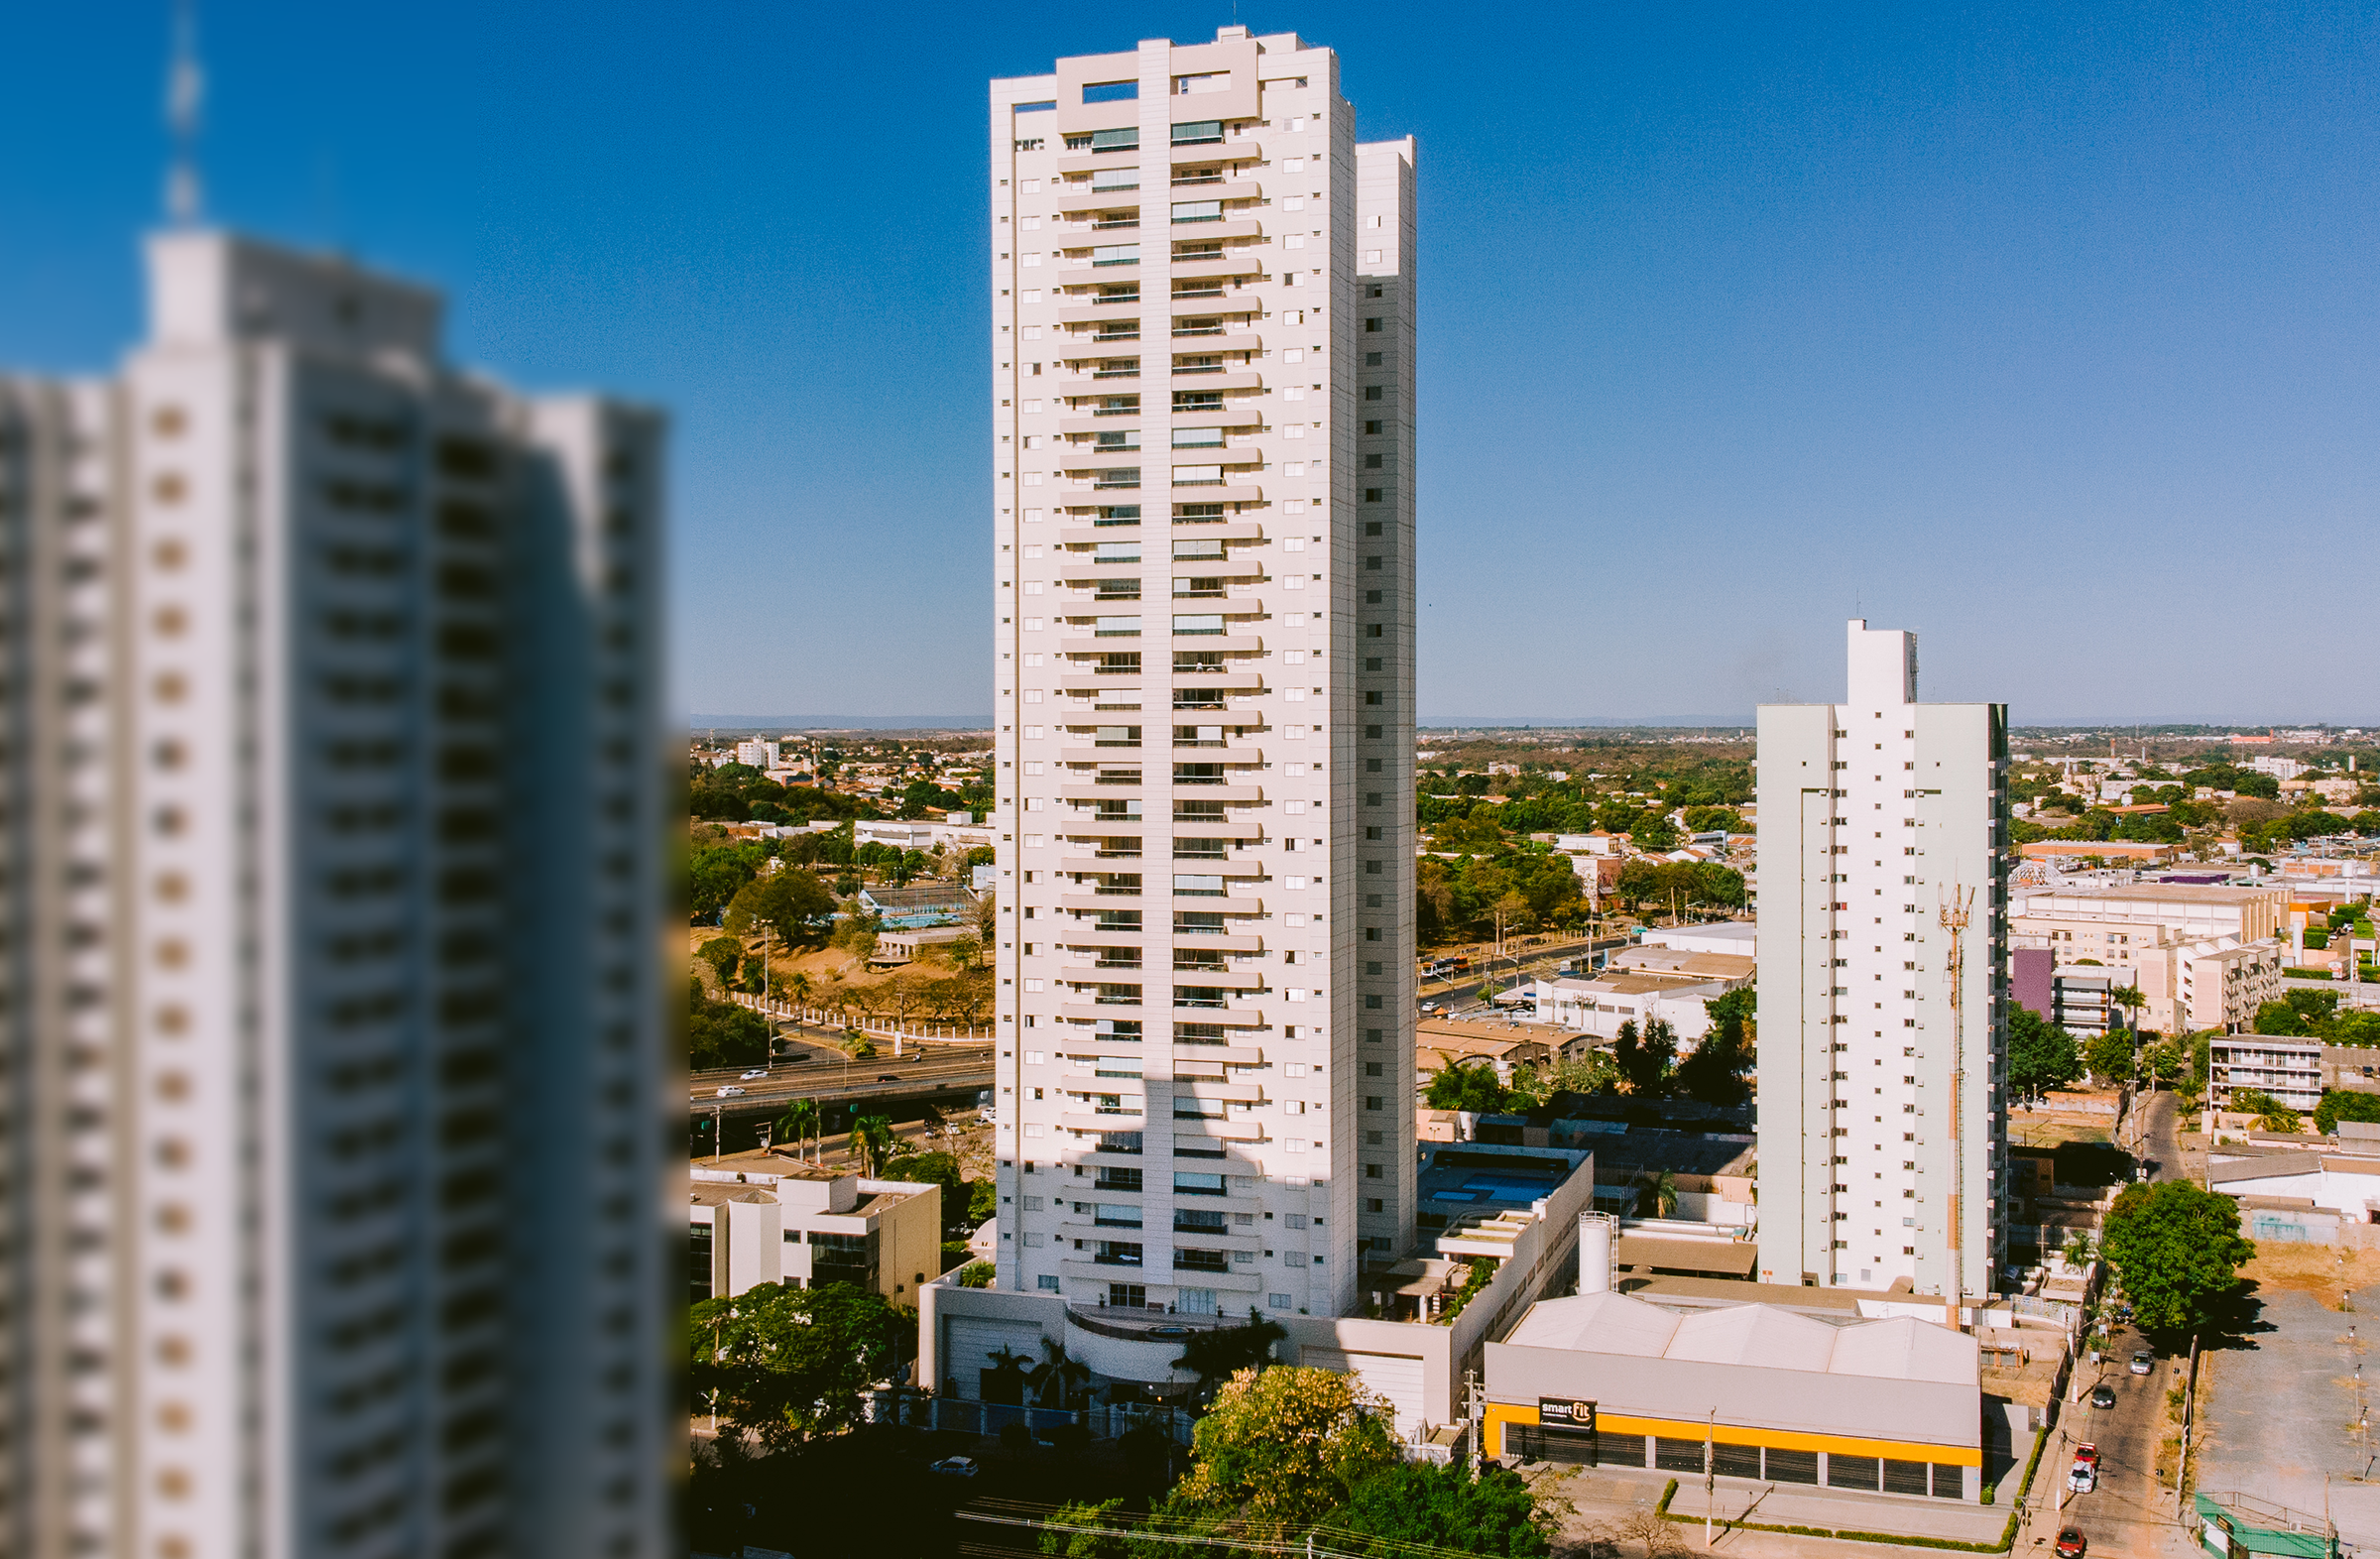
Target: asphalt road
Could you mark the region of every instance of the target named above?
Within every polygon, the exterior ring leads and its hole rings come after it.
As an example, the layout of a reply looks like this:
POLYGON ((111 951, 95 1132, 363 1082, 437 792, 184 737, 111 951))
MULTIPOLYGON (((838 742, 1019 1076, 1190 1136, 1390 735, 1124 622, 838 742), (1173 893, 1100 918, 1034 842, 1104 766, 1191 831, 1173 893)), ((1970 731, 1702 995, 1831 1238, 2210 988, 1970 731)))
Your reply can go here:
POLYGON ((990 1087, 993 1082, 993 1056, 990 1044, 966 1046, 938 1046, 922 1055, 896 1058, 882 1053, 874 1059, 849 1059, 836 1050, 819 1051, 800 1063, 777 1062, 770 1076, 743 1081, 735 1071, 697 1073, 689 1078, 689 1105, 694 1108, 712 1108, 723 1103, 746 1107, 759 1103, 805 1098, 832 1099, 868 1095, 895 1088, 907 1092, 923 1087, 954 1090, 990 1087), (736 1086, 747 1090, 743 1099, 720 1101, 715 1094, 720 1086, 736 1086))
POLYGON ((2144 1106, 2145 1118, 2141 1144, 2135 1155, 2149 1164, 2152 1180, 2163 1181, 2185 1178, 2186 1174, 2177 1133, 2179 1112, 2176 1095, 2160 1090, 2149 1095, 2144 1106))
POLYGON ((2079 1526, 2088 1540, 2091 1554, 2128 1555, 2148 1559, 2161 1553, 2173 1519, 2172 1497, 2157 1490, 2154 1459, 2166 1428, 2165 1393, 2174 1382, 2173 1361, 2159 1357, 2147 1377, 2129 1374, 2130 1356, 2148 1346, 2130 1327, 2114 1327, 2103 1346, 2104 1364, 2094 1369, 2086 1360, 2078 1370, 2082 1400, 2068 1407, 2062 1417, 2059 1441, 2046 1454, 2038 1477, 2063 1491, 2077 1442, 2095 1442, 2101 1456, 2099 1481, 2094 1493, 2072 1496, 2057 1523, 2079 1526), (2101 1381, 2114 1387, 2117 1403, 2109 1410, 2089 1406, 2089 1391, 2101 1381))

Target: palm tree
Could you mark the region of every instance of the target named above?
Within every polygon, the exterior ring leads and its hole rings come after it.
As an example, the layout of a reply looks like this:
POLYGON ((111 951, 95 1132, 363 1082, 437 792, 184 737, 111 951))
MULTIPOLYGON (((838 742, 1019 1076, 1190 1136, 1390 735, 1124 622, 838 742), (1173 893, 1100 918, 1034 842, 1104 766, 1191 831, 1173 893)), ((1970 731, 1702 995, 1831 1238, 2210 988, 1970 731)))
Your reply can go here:
POLYGON ((811 982, 807 974, 797 971, 789 977, 785 987, 788 996, 797 1008, 806 1004, 811 993, 811 982))
POLYGON ((895 1140, 889 1118, 881 1115, 856 1118, 850 1133, 850 1144, 861 1153, 869 1177, 877 1177, 892 1156, 895 1140))
POLYGON ((1082 1390, 1087 1387, 1092 1373, 1089 1368, 1070 1360, 1063 1346, 1043 1337, 1044 1362, 1025 1373, 1025 1383, 1035 1392, 1043 1408, 1063 1408, 1082 1390))
POLYGON ((822 1114, 819 1104, 814 1098, 804 1098, 791 1101, 775 1125, 775 1132, 781 1139, 794 1144, 797 1158, 804 1156, 804 1144, 818 1135, 822 1114))

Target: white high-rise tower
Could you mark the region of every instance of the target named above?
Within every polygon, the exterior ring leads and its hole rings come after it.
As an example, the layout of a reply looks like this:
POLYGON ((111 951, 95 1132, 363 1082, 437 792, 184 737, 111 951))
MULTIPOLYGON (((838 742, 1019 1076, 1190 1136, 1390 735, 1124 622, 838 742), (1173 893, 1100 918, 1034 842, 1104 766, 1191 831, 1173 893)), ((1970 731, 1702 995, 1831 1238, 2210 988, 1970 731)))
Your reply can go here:
POLYGON ((2001 1259, 2005 1184, 2006 706, 1917 703, 1915 635, 1848 624, 1848 689, 1844 703, 1760 708, 1757 771, 1760 840, 1758 1041, 1760 1270, 1763 1281, 1887 1289, 1897 1283, 1950 1300, 1990 1292, 2001 1259))
POLYGON ((1401 1255, 1414 1237, 1412 1041, 1413 149, 1410 140, 1358 146, 1333 52, 1232 26, 1210 43, 1060 60, 1052 74, 993 82, 990 180, 999 865, 999 1286, 1084 1305, 1337 1316, 1356 1303, 1362 1257, 1401 1255))
POLYGON ((6 1153, 0 1553, 188 1559, 312 1555, 657 1555, 666 1552, 683 1420, 668 1369, 683 1230, 666 1222, 665 993, 656 936, 670 892, 658 659, 663 428, 655 414, 592 398, 524 399, 442 360, 436 296, 348 265, 185 227, 151 241, 151 333, 112 382, 0 381, 0 498, 6 708, 0 1146, 6 1153))

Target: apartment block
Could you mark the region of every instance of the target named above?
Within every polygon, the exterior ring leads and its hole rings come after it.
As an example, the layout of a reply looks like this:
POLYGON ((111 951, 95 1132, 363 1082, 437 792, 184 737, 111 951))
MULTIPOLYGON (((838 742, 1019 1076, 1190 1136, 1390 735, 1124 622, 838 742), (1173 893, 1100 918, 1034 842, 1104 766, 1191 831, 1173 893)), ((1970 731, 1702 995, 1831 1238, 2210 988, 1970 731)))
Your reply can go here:
POLYGON ((1759 1265, 1762 1281, 1885 1289, 1900 1281, 1949 1301, 1991 1292, 2003 1253, 2005 1165, 2006 706, 1918 703, 1915 635, 1848 624, 1848 691, 1844 703, 1761 707, 1756 770, 1764 881, 1758 907, 1759 1265))
POLYGON ((2286 890, 2197 884, 2144 884, 2108 889, 2057 888, 2015 893, 2010 916, 2011 952, 2047 952, 2061 981, 2098 981, 2139 991, 2143 1004, 2132 1017, 2139 1027, 2158 1032, 2243 1031, 2263 1002, 2279 999, 2288 946, 2278 934, 2288 899, 2286 890))
POLYGON ((149 244, 150 334, 111 380, 0 379, 0 541, 8 548, 6 822, 10 977, 0 998, 11 1186, 1 1348, 10 1379, 0 1552, 163 1556, 417 1552, 660 1554, 671 1530, 664 1264, 681 1238, 660 1215, 665 990, 654 948, 670 890, 659 843, 668 804, 657 661, 662 426, 652 413, 591 398, 526 400, 442 359, 437 296, 404 282, 212 231, 175 230, 149 244))
POLYGON ((2291 1110, 2310 1114, 2320 1102, 2323 1090, 2322 1067, 2324 1046, 2318 1040, 2239 1033, 2210 1042, 2208 1100, 2215 1109, 2236 1109, 2235 1095, 2242 1090, 2260 1091, 2291 1110))
POLYGON ((917 1289, 940 1270, 941 1186, 930 1183, 885 1180, 762 1152, 700 1162, 690 1170, 688 1233, 690 1302, 741 1293, 761 1284, 783 1283, 802 1289, 840 1282, 871 1290, 898 1305, 915 1306, 917 1289))
MULTIPOLYGON (((1211 43, 1062 59, 1049 73, 992 82, 989 180, 997 730, 1000 1257, 996 1294, 1032 1294, 1080 1315, 1341 1316, 1365 1303, 1365 1267, 1397 1260, 1415 1240, 1412 939, 1414 149, 1410 140, 1358 145, 1332 51, 1229 26, 1211 43)), ((1171 1375, 1152 1348, 1148 1379, 1171 1375)))

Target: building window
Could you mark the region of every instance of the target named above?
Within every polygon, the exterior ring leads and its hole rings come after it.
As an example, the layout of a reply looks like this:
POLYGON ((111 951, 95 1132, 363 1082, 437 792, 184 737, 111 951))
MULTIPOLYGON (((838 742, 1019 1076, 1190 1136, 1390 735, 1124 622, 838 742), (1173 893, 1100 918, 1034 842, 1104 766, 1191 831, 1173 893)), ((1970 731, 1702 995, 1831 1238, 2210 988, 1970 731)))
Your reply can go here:
POLYGON ((713 1280, 713 1227, 708 1224, 689 1225, 689 1301, 698 1303, 712 1296, 713 1280))

